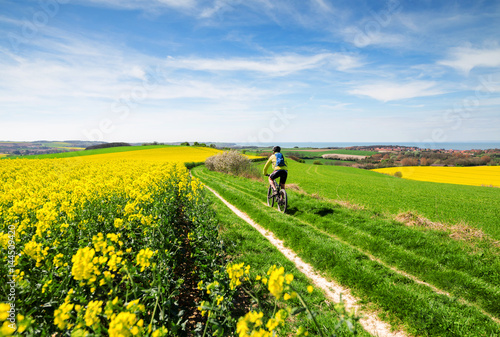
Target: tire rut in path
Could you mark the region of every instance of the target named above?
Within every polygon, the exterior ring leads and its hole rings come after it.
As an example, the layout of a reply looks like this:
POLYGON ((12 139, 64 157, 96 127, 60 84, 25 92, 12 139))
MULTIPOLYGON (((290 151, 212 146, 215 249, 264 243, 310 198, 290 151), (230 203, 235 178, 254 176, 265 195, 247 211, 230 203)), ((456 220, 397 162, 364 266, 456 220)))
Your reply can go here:
MULTIPOLYGON (((256 223, 245 213, 241 211, 227 201, 214 190, 205 184, 205 187, 213 193, 217 197, 238 216, 258 231, 267 239, 283 254, 291 261, 295 264, 297 268, 311 280, 318 288, 322 289, 327 297, 334 302, 339 303, 340 295, 347 310, 356 310, 356 312, 361 313, 361 307, 357 304, 358 300, 353 296, 348 289, 332 281, 328 281, 317 273, 312 266, 305 262, 290 249, 284 246, 283 242, 275 237, 272 233, 266 230, 256 223)), ((403 337, 407 336, 404 332, 400 331, 393 332, 389 324, 381 320, 374 314, 363 312, 363 317, 359 322, 365 330, 374 336, 403 337)))

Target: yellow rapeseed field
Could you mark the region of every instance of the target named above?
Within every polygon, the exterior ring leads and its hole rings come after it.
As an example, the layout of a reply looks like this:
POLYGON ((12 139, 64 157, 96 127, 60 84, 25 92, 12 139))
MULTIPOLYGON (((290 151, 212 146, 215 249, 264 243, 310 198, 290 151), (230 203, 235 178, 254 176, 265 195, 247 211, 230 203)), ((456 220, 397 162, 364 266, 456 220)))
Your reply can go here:
POLYGON ((203 162, 209 157, 223 151, 207 147, 181 147, 174 146, 172 147, 163 147, 155 149, 142 150, 122 152, 118 152, 79 157, 85 160, 98 161, 107 161, 116 159, 125 160, 135 159, 138 160, 152 162, 203 162))
POLYGON ((144 291, 158 288, 172 270, 169 260, 178 248, 174 214, 178 212, 188 217, 197 205, 201 183, 192 177, 182 163, 155 162, 136 160, 117 160, 89 161, 71 158, 34 160, 24 159, 4 160, 0 163, 0 280, 3 285, 11 284, 9 295, 0 302, 0 337, 30 330, 29 335, 36 335, 34 328, 43 331, 40 335, 52 335, 58 331, 83 336, 91 332, 97 335, 122 336, 141 335, 154 332, 153 336, 164 335, 165 328, 149 319, 153 301, 140 296, 144 291), (11 305, 3 300, 16 303, 11 319, 7 319, 11 305))
POLYGON ((489 186, 500 187, 500 166, 487 166, 465 167, 443 167, 421 166, 411 166, 407 167, 396 167, 377 169, 372 171, 393 175, 396 172, 401 172, 404 179, 423 181, 455 184, 479 186, 489 186))

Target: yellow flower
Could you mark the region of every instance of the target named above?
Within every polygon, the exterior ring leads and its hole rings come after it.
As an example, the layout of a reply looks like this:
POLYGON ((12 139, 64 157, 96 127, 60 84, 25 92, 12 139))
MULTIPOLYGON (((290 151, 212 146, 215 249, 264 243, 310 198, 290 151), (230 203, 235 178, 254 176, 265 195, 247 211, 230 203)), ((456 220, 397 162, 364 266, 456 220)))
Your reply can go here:
POLYGON ((45 293, 46 289, 52 282, 52 280, 50 280, 45 283, 44 284, 42 288, 42 293, 45 293))
POLYGON ((241 281, 240 278, 243 277, 244 273, 245 273, 245 269, 243 269, 244 263, 239 263, 241 264, 236 264, 228 265, 226 268, 226 272, 227 272, 230 279, 230 290, 234 290, 236 286, 241 285, 241 281))
POLYGON ((8 303, 0 303, 0 321, 4 321, 5 320, 9 317, 9 312, 7 311, 11 310, 11 305, 8 303))
MULTIPOLYGON (((36 260, 36 266, 39 267, 41 266, 41 262, 47 254, 46 250, 42 249, 43 245, 34 241, 29 241, 24 247, 24 248, 23 252, 30 257, 35 260, 36 260)), ((46 249, 48 250, 48 246, 46 249)))
POLYGON ((123 219, 116 218, 114 221, 114 227, 119 228, 123 226, 123 219))
POLYGON ((167 334, 168 333, 168 329, 167 328, 161 327, 161 328, 154 331, 152 335, 152 337, 161 337, 167 334))
POLYGON ((54 264, 56 268, 62 267, 64 264, 63 260, 64 256, 62 253, 60 253, 55 256, 54 256, 53 260, 53 264, 54 264))
POLYGON ((90 327, 94 325, 99 322, 99 320, 98 316, 102 311, 102 309, 103 301, 90 301, 88 305, 84 317, 86 325, 90 327))
POLYGON ((93 260, 95 254, 95 250, 89 247, 85 247, 79 249, 76 254, 72 258, 73 265, 72 268, 72 274, 75 280, 83 281, 85 280, 89 280, 89 283, 93 283, 96 279, 95 275, 99 273, 98 268, 94 265, 93 260))
POLYGON ((120 234, 108 233, 106 237, 111 240, 111 241, 116 243, 117 242, 119 241, 120 234))
POLYGON ((30 325, 32 320, 30 318, 26 318, 26 317, 20 314, 18 314, 17 317, 17 332, 19 333, 23 333, 30 325))
POLYGON ((75 305, 68 302, 70 301, 65 301, 64 303, 60 305, 58 309, 55 310, 54 315, 54 323, 60 330, 64 330, 68 324, 68 320, 70 319, 71 315, 70 313, 74 306, 75 305))
POLYGON ((258 312, 250 311, 244 316, 239 318, 237 325, 237 332, 239 335, 241 337, 247 336, 249 331, 251 331, 251 336, 270 336, 268 332, 261 328, 263 324, 262 320, 263 314, 262 312, 258 312))
POLYGON ((101 251, 105 252, 106 250, 107 244, 106 239, 105 239, 103 234, 102 233, 98 233, 97 236, 93 236, 92 241, 96 252, 101 252, 101 251))
POLYGON ((310 293, 312 293, 314 289, 310 284, 307 288, 307 291, 310 293))
POLYGON ((142 330, 142 328, 135 325, 137 318, 135 314, 127 312, 120 312, 119 314, 112 318, 109 324, 108 333, 110 337, 117 337, 130 336, 135 334, 139 334, 142 330))
POLYGON ((144 305, 140 304, 139 303, 139 299, 135 299, 137 300, 131 301, 131 302, 127 304, 126 308, 130 311, 145 311, 145 309, 144 305))
POLYGON ((141 249, 137 256, 136 265, 139 265, 141 268, 141 272, 144 271, 145 268, 151 266, 150 259, 154 254, 154 252, 148 248, 145 249, 141 249))
POLYGON ((273 331, 275 329, 280 325, 283 325, 288 315, 287 311, 282 309, 278 311, 273 318, 269 319, 266 325, 266 327, 270 330, 268 331, 273 331))
POLYGON ((4 247, 2 248, 7 249, 8 247, 9 235, 6 233, 0 233, 0 247, 4 247))
POLYGON ((248 313, 247 312, 246 317, 248 314, 248 320, 253 323, 254 323, 257 328, 263 324, 262 320, 261 320, 263 316, 263 312, 254 312, 252 311, 248 313))
POLYGON ((297 336, 308 336, 308 332, 306 330, 303 326, 300 326, 297 331, 297 336))
POLYGON ((237 333, 238 333, 240 337, 244 337, 247 336, 247 332, 251 329, 248 327, 248 323, 247 320, 242 317, 239 318, 237 325, 237 333))
POLYGON ((284 267, 277 268, 274 264, 269 270, 267 274, 269 275, 268 288, 269 291, 278 299, 280 298, 283 292, 283 284, 285 279, 284 272, 284 267))
POLYGON ((10 323, 9 321, 5 321, 1 327, 0 328, 0 335, 4 336, 8 336, 12 335, 15 331, 15 324, 10 323))
POLYGON ((110 269, 110 270, 115 271, 119 268, 118 267, 117 265, 121 263, 122 260, 123 259, 115 254, 112 254, 107 264, 110 269))

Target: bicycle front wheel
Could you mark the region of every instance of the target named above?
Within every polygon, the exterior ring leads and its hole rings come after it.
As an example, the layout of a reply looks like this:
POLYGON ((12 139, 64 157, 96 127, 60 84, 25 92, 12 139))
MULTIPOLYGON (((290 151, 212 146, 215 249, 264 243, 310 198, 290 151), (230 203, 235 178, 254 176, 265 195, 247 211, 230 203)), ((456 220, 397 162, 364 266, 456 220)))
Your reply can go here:
POLYGON ((269 186, 267 194, 267 202, 268 206, 273 207, 274 205, 275 197, 271 196, 273 195, 273 190, 271 186, 269 186))
POLYGON ((288 204, 287 198, 287 194, 285 190, 280 190, 279 194, 280 193, 277 204, 278 204, 278 209, 282 212, 284 213, 286 211, 288 204))

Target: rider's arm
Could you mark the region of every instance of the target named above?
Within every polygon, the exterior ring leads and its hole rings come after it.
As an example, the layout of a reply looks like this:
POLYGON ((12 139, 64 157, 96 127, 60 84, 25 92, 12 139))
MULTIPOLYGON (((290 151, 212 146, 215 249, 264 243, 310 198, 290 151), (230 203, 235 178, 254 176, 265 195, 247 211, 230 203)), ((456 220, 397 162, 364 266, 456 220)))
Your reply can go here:
POLYGON ((273 162, 274 154, 271 156, 270 156, 263 169, 263 173, 264 175, 267 174, 267 171, 272 162, 273 162))

